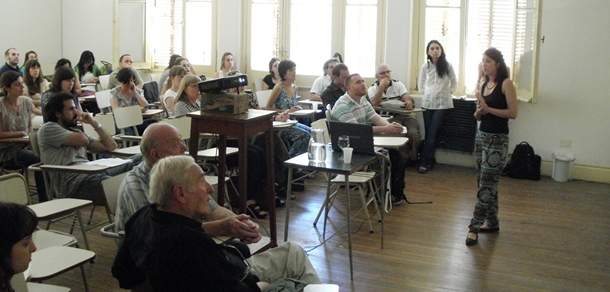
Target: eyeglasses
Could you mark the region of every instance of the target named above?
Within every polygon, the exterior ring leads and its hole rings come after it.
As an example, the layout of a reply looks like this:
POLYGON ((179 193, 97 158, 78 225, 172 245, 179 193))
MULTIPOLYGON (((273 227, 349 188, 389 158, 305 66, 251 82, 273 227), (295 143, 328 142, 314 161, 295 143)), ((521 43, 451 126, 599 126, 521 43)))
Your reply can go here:
POLYGON ((384 75, 389 74, 393 71, 390 70, 386 70, 388 71, 382 71, 378 73, 380 75, 384 75))

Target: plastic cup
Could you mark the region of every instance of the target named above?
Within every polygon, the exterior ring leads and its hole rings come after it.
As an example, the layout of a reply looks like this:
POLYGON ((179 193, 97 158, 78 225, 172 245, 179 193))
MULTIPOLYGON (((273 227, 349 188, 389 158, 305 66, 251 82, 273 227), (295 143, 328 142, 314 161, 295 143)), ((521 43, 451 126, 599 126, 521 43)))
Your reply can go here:
POLYGON ((346 164, 350 164, 352 159, 353 148, 349 147, 346 147, 342 149, 343 153, 344 163, 346 164))

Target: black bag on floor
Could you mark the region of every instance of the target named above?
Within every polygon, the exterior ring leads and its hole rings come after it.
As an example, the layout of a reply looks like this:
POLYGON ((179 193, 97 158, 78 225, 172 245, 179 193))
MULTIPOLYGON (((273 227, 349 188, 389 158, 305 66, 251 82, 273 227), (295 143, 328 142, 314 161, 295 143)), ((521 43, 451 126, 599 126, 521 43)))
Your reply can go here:
POLYGON ((540 180, 541 157, 535 154, 533 147, 528 144, 527 142, 523 141, 515 147, 510 160, 504 168, 501 175, 506 175, 513 178, 518 179, 540 180))

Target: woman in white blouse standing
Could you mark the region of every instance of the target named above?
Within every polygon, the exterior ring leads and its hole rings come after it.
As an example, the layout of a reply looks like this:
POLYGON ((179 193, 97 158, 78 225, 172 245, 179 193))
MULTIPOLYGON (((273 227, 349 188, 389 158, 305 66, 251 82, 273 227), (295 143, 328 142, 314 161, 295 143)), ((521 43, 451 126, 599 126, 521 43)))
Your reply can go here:
POLYGON ((425 128, 425 139, 423 152, 421 155, 419 173, 425 173, 435 164, 435 154, 437 138, 447 110, 453 108, 452 93, 456 90, 457 84, 457 79, 452 66, 446 59, 446 55, 442 46, 437 40, 431 40, 427 45, 427 62, 422 65, 419 76, 418 85, 419 91, 423 92, 422 107, 427 110, 423 113, 425 128))

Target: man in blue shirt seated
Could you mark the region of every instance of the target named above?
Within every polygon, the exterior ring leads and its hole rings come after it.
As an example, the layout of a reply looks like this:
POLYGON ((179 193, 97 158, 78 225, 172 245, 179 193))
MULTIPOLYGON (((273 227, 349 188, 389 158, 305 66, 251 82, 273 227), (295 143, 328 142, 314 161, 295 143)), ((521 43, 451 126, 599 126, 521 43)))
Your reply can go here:
POLYGON ((9 71, 14 71, 20 73, 21 73, 19 67, 19 55, 18 51, 14 48, 10 48, 5 51, 5 57, 6 63, 0 69, 0 77, 4 72, 9 71))
POLYGON ((141 209, 130 218, 126 225, 126 235, 113 264, 112 271, 113 276, 118 279, 122 289, 153 287, 157 291, 264 291, 270 283, 287 278, 297 279, 306 283, 320 283, 317 273, 301 247, 295 244, 289 243, 252 256, 246 259, 238 252, 226 246, 216 244, 212 238, 201 226, 200 221, 209 209, 210 195, 214 189, 205 181, 205 174, 190 156, 179 155, 162 158, 152 168, 150 176, 150 195, 153 203, 141 209))

